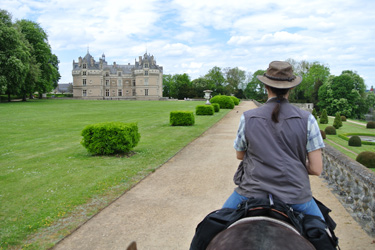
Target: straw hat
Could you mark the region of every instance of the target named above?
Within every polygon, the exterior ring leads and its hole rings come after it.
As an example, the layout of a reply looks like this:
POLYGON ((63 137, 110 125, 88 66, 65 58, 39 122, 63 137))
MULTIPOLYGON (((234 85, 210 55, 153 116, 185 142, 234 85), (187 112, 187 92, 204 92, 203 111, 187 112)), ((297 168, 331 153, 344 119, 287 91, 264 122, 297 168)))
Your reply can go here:
POLYGON ((280 89, 286 89, 294 87, 301 83, 302 79, 302 77, 294 75, 293 74, 293 70, 292 65, 287 62, 281 61, 274 61, 269 64, 269 67, 264 75, 258 75, 257 78, 263 83, 268 86, 280 89))

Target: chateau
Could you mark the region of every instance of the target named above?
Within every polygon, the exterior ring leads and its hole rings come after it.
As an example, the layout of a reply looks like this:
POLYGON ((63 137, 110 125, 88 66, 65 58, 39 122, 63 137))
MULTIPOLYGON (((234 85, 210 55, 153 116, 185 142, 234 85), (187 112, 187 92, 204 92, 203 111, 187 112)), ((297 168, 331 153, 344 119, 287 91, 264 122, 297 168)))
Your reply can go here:
POLYGON ((155 57, 145 53, 143 57, 139 55, 139 61, 135 60, 135 65, 119 65, 114 62, 111 66, 106 62, 104 53, 97 63, 88 51, 84 58, 79 57, 77 62, 73 61, 73 68, 72 72, 73 80, 73 97, 77 98, 86 99, 124 100, 158 100, 162 97, 163 85, 163 67, 156 64, 155 57))

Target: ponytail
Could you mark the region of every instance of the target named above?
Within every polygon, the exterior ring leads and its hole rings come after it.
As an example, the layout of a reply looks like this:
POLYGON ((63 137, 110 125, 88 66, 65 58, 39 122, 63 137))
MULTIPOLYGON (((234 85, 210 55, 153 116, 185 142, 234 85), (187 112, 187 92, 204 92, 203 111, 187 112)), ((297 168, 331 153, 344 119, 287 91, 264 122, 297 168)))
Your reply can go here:
POLYGON ((276 105, 273 110, 272 113, 271 117, 273 122, 278 123, 279 121, 279 119, 278 119, 281 107, 281 103, 285 98, 284 96, 287 94, 290 89, 280 89, 272 87, 270 87, 271 91, 275 94, 276 94, 276 105))

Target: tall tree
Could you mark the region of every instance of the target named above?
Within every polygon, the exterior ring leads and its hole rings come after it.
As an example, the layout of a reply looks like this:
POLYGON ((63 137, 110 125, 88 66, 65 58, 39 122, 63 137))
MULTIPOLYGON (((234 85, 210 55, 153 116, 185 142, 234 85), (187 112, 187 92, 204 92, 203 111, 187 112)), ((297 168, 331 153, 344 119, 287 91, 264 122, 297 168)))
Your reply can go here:
POLYGON ((204 77, 208 82, 207 88, 213 91, 212 95, 223 94, 224 94, 224 90, 225 78, 223 74, 222 70, 220 67, 214 66, 213 68, 208 71, 208 72, 204 77))
POLYGON ((265 70, 257 70, 252 76, 246 87, 244 91, 245 92, 245 96, 250 99, 254 99, 261 102, 266 101, 267 97, 266 88, 265 90, 264 84, 260 81, 258 80, 257 76, 259 75, 263 75, 265 72, 265 70))
POLYGON ((11 99, 11 95, 18 95, 24 82, 29 69, 29 62, 30 58, 29 49, 23 41, 23 37, 19 30, 15 28, 12 24, 11 20, 11 16, 8 12, 4 10, 0 10, 0 80, 0 91, 4 91, 8 96, 8 101, 12 100, 11 99))
POLYGON ((228 94, 234 94, 234 95, 238 94, 239 86, 242 86, 246 79, 246 73, 245 71, 240 69, 237 67, 233 68, 226 68, 224 69, 226 78, 227 86, 226 85, 227 93, 228 94))
POLYGON ((46 33, 39 24, 32 21, 26 20, 20 20, 15 23, 20 27, 21 31, 32 47, 32 54, 39 65, 40 71, 40 77, 36 78, 36 77, 29 78, 32 80, 36 80, 35 85, 35 91, 38 91, 40 98, 42 97, 42 93, 46 93, 51 91, 57 87, 57 83, 60 78, 60 75, 58 71, 58 64, 59 62, 56 56, 52 54, 50 46, 48 42, 48 37, 46 33))

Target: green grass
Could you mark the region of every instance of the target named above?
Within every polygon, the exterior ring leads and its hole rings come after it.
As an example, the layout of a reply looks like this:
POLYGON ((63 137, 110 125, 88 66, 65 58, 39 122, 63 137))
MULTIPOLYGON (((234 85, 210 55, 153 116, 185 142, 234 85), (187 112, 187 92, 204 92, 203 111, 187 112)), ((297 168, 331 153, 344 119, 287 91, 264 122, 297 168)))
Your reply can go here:
POLYGON ((213 116, 196 116, 195 126, 173 127, 169 125, 169 112, 177 110, 195 111, 196 106, 205 102, 159 101, 102 101, 56 100, 34 100, 25 102, 0 103, 0 249, 16 248, 31 249, 45 249, 51 247, 56 242, 150 173, 156 169, 224 116, 230 110, 222 110, 213 116), (141 138, 133 156, 127 157, 91 156, 80 143, 82 138, 80 134, 84 127, 89 124, 108 121, 137 122, 141 138))
MULTIPOLYGON (((371 134, 375 136, 375 129, 366 129, 366 123, 362 122, 364 125, 355 124, 348 121, 343 122, 343 126, 336 130, 337 135, 327 135, 327 140, 324 141, 346 155, 355 160, 358 154, 364 151, 375 151, 375 145, 364 145, 363 143, 361 147, 356 147, 348 146, 348 141, 343 139, 338 136, 341 134, 354 133, 361 134, 365 133, 367 134, 371 134), (346 147, 348 150, 341 148, 346 147), (337 144, 343 147, 337 146, 337 144), (349 150, 353 152, 349 152, 349 150)), ((325 127, 332 126, 334 118, 329 117, 329 124, 319 124, 320 129, 324 131, 325 127)))

